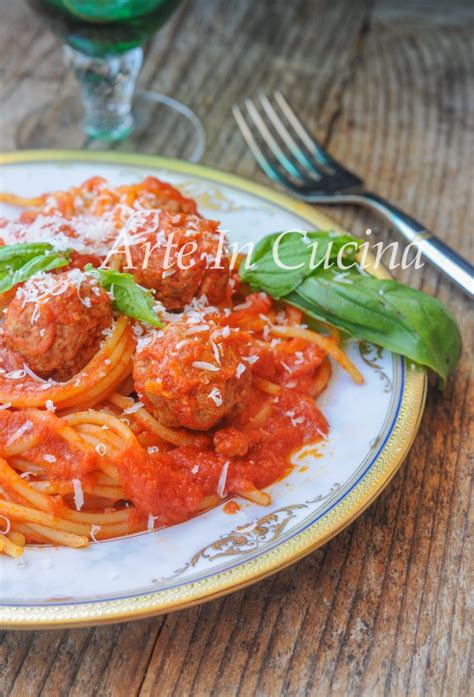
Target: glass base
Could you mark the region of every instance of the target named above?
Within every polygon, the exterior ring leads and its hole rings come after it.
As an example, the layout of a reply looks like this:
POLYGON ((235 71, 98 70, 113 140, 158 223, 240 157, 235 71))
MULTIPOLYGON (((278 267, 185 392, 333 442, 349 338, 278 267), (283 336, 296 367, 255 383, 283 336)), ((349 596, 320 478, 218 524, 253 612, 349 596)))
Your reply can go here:
POLYGON ((139 152, 183 159, 192 162, 198 162, 202 157, 205 146, 205 133, 200 120, 188 107, 174 99, 155 92, 138 91, 133 100, 133 127, 130 132, 120 134, 120 138, 113 140, 103 140, 89 136, 83 132, 83 108, 79 95, 71 95, 53 103, 48 103, 30 113, 20 122, 16 134, 16 145, 22 149, 35 149, 39 148, 54 149, 107 150, 123 152, 139 152))

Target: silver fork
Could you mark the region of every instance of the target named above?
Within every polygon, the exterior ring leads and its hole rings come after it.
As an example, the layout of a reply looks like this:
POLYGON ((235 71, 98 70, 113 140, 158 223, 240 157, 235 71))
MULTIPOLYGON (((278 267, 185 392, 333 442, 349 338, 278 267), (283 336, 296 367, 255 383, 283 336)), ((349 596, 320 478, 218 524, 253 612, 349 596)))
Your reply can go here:
POLYGON ((420 223, 376 194, 366 190, 362 179, 332 158, 329 154, 305 128, 281 92, 276 91, 271 99, 264 95, 253 101, 248 98, 245 102, 245 110, 236 105, 232 108, 234 117, 243 136, 258 163, 267 176, 287 189, 300 198, 311 203, 337 204, 346 203, 363 205, 374 210, 390 222, 413 247, 420 248, 422 255, 438 270, 469 295, 473 295, 473 266, 442 241, 424 228, 420 223))

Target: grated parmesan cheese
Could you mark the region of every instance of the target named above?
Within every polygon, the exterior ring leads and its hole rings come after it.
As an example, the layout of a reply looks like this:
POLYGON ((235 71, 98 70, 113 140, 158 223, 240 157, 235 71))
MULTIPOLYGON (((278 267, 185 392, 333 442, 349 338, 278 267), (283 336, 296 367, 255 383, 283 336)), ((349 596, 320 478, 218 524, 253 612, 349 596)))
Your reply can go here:
POLYGON ((26 375, 26 371, 23 369, 19 369, 8 372, 3 376, 7 378, 7 379, 18 380, 24 378, 26 375))
POLYGON ((159 516, 154 516, 150 513, 148 516, 147 525, 147 530, 150 531, 154 530, 155 524, 155 520, 158 520, 159 516))
POLYGON ((74 492, 74 503, 77 511, 80 511, 84 503, 84 494, 81 483, 79 479, 73 479, 72 481, 74 492))
POLYGON ((234 306, 234 311, 242 310, 251 307, 251 303, 248 301, 245 302, 234 306))
POLYGON ((59 384, 57 382, 50 378, 47 378, 49 379, 42 384, 41 383, 40 389, 43 390, 49 389, 51 386, 59 384))
POLYGON ((54 243, 55 248, 60 251, 71 249, 77 252, 104 256, 109 252, 111 244, 117 235, 117 231, 113 221, 113 211, 103 213, 100 217, 89 215, 83 215, 77 216, 72 220, 66 218, 57 213, 37 216, 35 220, 27 224, 20 221, 9 221, 2 230, 2 238, 6 244, 27 243, 54 243))
POLYGON ((169 270, 163 271, 162 276, 163 279, 165 279, 172 276, 176 274, 177 270, 178 269, 170 268, 169 270))
POLYGON ((221 361, 220 353, 218 347, 215 342, 212 339, 210 342, 213 353, 217 364, 220 365, 221 361))
POLYGON ((48 382, 36 374, 24 363, 23 368, 25 372, 25 374, 32 378, 33 380, 42 384, 48 382))
POLYGON ((212 364, 208 362, 202 361, 195 361, 190 365, 195 368, 210 371, 218 371, 219 367, 215 366, 212 364))
POLYGON ((132 406, 128 408, 123 411, 123 414, 132 414, 140 410, 144 405, 142 402, 138 401, 139 402, 135 402, 132 406))
POLYGON ((219 329, 213 331, 211 338, 214 339, 221 336, 225 338, 229 336, 231 331, 230 327, 226 325, 226 326, 223 327, 219 329))
POLYGON ((217 387, 214 387, 211 391, 208 396, 218 407, 222 405, 223 403, 223 398, 221 393, 217 387))
POLYGON ((98 532, 99 533, 102 528, 102 526, 94 524, 92 524, 90 530, 89 535, 93 542, 98 543, 99 543, 95 536, 98 532))
POLYGON ((18 428, 9 438, 6 443, 7 446, 13 443, 28 431, 30 430, 33 425, 32 420, 28 420, 18 428))
POLYGON ((230 462, 226 461, 223 466, 220 475, 217 485, 216 491, 220 498, 225 498, 225 489, 228 471, 228 469, 230 462))
POLYGON ((205 325, 195 325, 191 327, 185 331, 185 335, 188 336, 205 331, 209 330, 209 326, 204 324, 205 325))
POLYGON ((304 358, 304 353, 301 351, 296 351, 295 353, 296 359, 295 363, 299 365, 299 364, 303 362, 304 358))

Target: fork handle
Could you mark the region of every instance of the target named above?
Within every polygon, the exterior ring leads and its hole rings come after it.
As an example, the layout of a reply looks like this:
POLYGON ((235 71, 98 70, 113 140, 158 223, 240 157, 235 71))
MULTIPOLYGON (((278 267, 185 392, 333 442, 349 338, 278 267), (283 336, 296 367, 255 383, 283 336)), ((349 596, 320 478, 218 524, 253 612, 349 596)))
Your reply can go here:
POLYGON ((427 230, 416 220, 374 193, 366 191, 353 195, 354 201, 371 208, 380 214, 396 227, 406 240, 415 247, 420 249, 422 254, 432 265, 466 293, 472 297, 473 293, 473 268, 471 264, 433 234, 427 230))

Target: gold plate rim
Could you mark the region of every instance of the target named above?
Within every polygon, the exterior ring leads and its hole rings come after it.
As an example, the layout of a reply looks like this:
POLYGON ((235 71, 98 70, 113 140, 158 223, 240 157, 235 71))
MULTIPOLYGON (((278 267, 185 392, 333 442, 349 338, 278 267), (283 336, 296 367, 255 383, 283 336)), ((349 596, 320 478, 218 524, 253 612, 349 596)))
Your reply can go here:
MULTIPOLYGON (((188 607, 217 598, 257 582, 289 566, 324 544, 350 524, 369 506, 388 484, 403 462, 415 438, 423 415, 427 386, 427 370, 412 364, 406 365, 405 384, 402 395, 399 413, 386 443, 368 472, 361 479, 354 489, 320 519, 287 541, 251 560, 245 561, 233 568, 178 587, 123 599, 48 606, 0 606, 0 628, 31 630, 97 625, 141 619, 188 607)), ((35 150, 0 153, 0 165, 45 162, 94 162, 165 169, 225 184, 252 194, 277 205, 319 226, 328 226, 340 232, 345 230, 328 216, 307 204, 244 178, 209 167, 156 156, 125 153, 35 150)), ((376 276, 387 277, 387 272, 379 270, 374 271, 376 276)))

